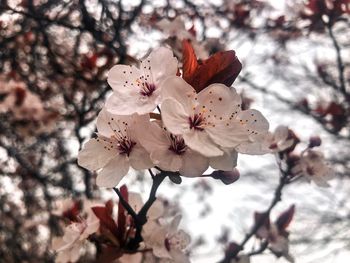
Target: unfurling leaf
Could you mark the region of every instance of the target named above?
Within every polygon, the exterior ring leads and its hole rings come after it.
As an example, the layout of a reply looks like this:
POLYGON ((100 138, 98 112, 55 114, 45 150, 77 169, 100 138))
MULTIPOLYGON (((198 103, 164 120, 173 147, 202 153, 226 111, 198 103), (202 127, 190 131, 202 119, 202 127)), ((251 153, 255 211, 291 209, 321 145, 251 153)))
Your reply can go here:
POLYGON ((234 81, 240 72, 242 68, 242 66, 235 53, 233 50, 228 51, 218 52, 211 56, 207 59, 203 61, 198 61, 192 46, 188 40, 183 40, 183 77, 185 81, 193 87, 198 92, 199 92, 211 84, 216 83, 221 83, 227 86, 231 86, 234 81))
POLYGON ((280 214, 277 220, 276 219, 276 224, 279 230, 281 231, 286 229, 292 220, 295 212, 295 205, 291 205, 289 209, 280 214))

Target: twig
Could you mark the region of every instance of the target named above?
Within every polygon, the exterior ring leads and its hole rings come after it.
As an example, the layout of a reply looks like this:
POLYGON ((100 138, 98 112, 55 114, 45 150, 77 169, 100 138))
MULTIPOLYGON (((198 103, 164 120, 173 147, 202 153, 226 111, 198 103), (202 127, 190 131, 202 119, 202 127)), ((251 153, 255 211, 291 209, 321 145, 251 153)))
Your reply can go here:
POLYGON ((331 39, 336 52, 337 61, 337 65, 338 69, 340 86, 340 91, 345 95, 347 95, 345 84, 344 70, 345 68, 344 64, 342 60, 341 53, 341 49, 334 35, 332 25, 331 23, 327 23, 328 32, 331 39))
MULTIPOLYGON (((276 189, 275 190, 274 197, 265 213, 262 213, 262 215, 251 230, 245 237, 241 243, 236 247, 238 248, 226 254, 224 259, 218 262, 220 263, 228 263, 237 256, 239 252, 243 250, 246 244, 256 233, 264 223, 269 217, 272 210, 281 199, 282 193, 282 191, 285 185, 289 183, 288 173, 283 172, 281 169, 282 175, 280 178, 279 183, 276 189)), ((265 250, 264 248, 260 253, 265 250)), ((256 254, 255 252, 254 255, 256 254)))

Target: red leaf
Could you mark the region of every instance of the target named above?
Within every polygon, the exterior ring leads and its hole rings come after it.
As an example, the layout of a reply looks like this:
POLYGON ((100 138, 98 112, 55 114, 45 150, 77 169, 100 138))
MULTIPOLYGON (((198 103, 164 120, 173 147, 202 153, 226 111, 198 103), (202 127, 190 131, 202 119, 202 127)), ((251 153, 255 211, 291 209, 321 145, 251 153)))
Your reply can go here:
POLYGON ((195 54, 195 52, 192 46, 188 40, 184 40, 183 43, 183 77, 187 82, 187 79, 190 79, 193 74, 194 74, 198 66, 197 58, 195 54))
POLYGON ((97 263, 111 263, 115 262, 115 260, 121 257, 123 253, 123 251, 118 249, 116 249, 116 247, 106 245, 108 246, 101 246, 101 250, 98 256, 97 257, 97 263))
POLYGON ((72 207, 71 207, 67 210, 63 212, 62 216, 70 220, 71 221, 77 221, 77 218, 80 212, 81 208, 81 202, 77 201, 75 201, 72 207))
POLYGON ((95 206, 97 207, 92 207, 92 209, 95 215, 99 218, 100 222, 101 225, 108 229, 111 233, 115 235, 117 232, 117 226, 110 213, 110 209, 106 207, 100 206, 95 206))
MULTIPOLYGON (((117 229, 118 227, 117 233, 118 239, 122 242, 123 239, 124 241, 124 236, 126 228, 126 212, 124 207, 120 201, 119 200, 118 206, 118 210, 117 229)), ((123 198, 127 203, 128 201, 128 190, 126 185, 124 185, 120 188, 120 192, 123 198)))
POLYGON ((184 80, 188 83, 198 92, 199 92, 211 84, 216 83, 221 83, 227 86, 231 86, 234 81, 242 69, 242 65, 236 56, 234 50, 228 51, 218 52, 211 56, 207 59, 199 63, 195 54, 194 50, 192 46, 188 40, 183 40, 183 76, 184 80))
POLYGON ((14 91, 15 99, 15 105, 19 107, 23 104, 27 94, 26 90, 21 87, 16 87, 14 91))
POLYGON ((295 210, 295 205, 292 205, 291 207, 279 215, 279 216, 276 221, 276 224, 279 230, 282 231, 286 229, 288 227, 294 216, 295 210))
POLYGON ((105 203, 106 211, 108 214, 112 216, 113 214, 113 212, 114 204, 112 200, 110 200, 105 203))

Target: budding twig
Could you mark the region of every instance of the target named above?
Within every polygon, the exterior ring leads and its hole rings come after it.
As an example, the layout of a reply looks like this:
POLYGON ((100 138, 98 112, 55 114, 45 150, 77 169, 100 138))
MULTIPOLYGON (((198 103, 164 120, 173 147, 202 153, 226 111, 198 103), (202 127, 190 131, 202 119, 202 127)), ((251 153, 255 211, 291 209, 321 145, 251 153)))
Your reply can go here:
MULTIPOLYGON (((276 205, 280 200, 281 202, 282 191, 285 185, 289 183, 289 178, 288 173, 284 172, 281 168, 282 175, 280 178, 279 183, 276 189, 275 190, 274 197, 265 213, 262 213, 260 218, 257 221, 254 226, 251 230, 245 237, 241 243, 236 247, 238 248, 228 253, 226 253, 225 258, 218 262, 221 263, 228 263, 237 256, 239 252, 243 250, 246 244, 256 233, 264 223, 269 217, 272 210, 276 205)), ((260 249, 251 253, 254 253, 251 255, 256 255, 258 251, 260 251, 260 249)), ((261 251, 260 253, 266 249, 266 247, 262 246, 261 251)))

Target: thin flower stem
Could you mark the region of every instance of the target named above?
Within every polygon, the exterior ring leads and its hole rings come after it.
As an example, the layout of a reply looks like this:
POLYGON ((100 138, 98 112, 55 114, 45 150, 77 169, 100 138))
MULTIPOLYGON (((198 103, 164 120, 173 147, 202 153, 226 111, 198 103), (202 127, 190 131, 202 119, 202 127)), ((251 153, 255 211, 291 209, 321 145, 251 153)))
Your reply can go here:
MULTIPOLYGON (((143 241, 142 235, 141 234, 143 226, 147 223, 147 213, 151 207, 152 205, 156 200, 156 193, 158 188, 163 181, 167 176, 168 175, 164 172, 154 175, 152 171, 149 170, 151 174, 152 176, 153 174, 153 181, 151 189, 148 200, 146 202, 141 209, 138 214, 133 216, 133 218, 136 218, 135 222, 135 226, 136 230, 135 237, 128 243, 127 248, 131 250, 134 250, 139 248, 139 244, 143 241)), ((127 206, 131 207, 126 203, 124 207, 129 211, 126 206, 127 206)))
POLYGON ((149 172, 152 178, 153 180, 155 176, 151 169, 148 169, 149 172))
POLYGON ((337 65, 338 69, 339 78, 340 90, 344 95, 347 95, 345 80, 344 72, 345 68, 342 58, 341 53, 341 49, 337 40, 334 34, 333 29, 333 24, 330 23, 330 22, 326 24, 326 25, 328 29, 329 35, 331 39, 336 52, 337 65))
POLYGON ((118 188, 113 188, 114 192, 115 191, 119 198, 119 200, 127 211, 131 216, 134 220, 136 224, 138 221, 138 217, 136 213, 133 209, 123 197, 120 192, 118 188))

